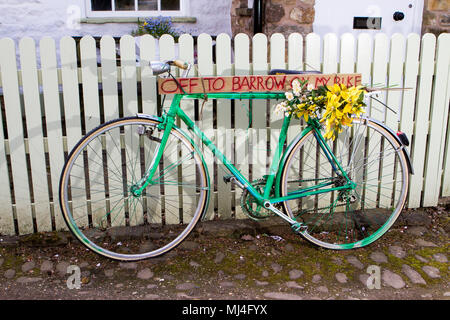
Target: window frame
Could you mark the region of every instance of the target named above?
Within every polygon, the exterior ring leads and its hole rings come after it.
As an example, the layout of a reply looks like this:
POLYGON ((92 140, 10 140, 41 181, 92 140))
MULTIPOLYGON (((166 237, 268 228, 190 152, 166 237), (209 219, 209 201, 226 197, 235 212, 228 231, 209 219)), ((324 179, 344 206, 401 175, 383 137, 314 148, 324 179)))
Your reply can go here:
MULTIPOLYGON (((111 18, 118 17, 142 17, 165 16, 171 16, 176 17, 181 16, 185 16, 189 15, 188 4, 188 0, 180 0, 180 10, 174 11, 160 10, 152 11, 136 10, 138 2, 138 0, 134 0, 135 2, 135 10, 123 11, 92 11, 92 7, 91 0, 85 0, 86 10, 86 18, 96 18, 111 17, 111 18)), ((114 0, 110 0, 112 3, 114 9, 114 0)), ((161 0, 158 0, 159 5, 161 0)))

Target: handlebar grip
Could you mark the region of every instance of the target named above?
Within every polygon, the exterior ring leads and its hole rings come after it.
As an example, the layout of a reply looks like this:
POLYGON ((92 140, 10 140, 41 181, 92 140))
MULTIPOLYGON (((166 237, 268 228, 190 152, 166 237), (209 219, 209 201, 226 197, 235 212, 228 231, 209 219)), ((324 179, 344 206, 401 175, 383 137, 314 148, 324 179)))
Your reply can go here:
POLYGON ((171 62, 173 63, 172 64, 176 66, 181 69, 186 70, 188 67, 188 63, 181 60, 175 60, 171 62))

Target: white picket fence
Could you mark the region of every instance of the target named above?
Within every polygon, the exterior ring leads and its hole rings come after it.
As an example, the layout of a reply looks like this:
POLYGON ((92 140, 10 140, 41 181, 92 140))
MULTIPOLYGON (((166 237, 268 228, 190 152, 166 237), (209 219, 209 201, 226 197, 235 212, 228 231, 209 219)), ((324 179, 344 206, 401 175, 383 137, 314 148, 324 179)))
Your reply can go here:
MULTIPOLYGON (((101 68, 97 64, 98 58, 94 39, 88 35, 82 39, 77 50, 75 41, 69 37, 61 38, 57 52, 55 41, 50 38, 40 39, 37 58, 36 41, 27 37, 20 40, 17 50, 13 40, 6 38, 0 39, 0 103, 2 108, 0 130, 0 234, 17 234, 66 229, 59 209, 58 190, 59 176, 65 157, 82 135, 102 122, 119 117, 119 109, 124 117, 139 112, 156 114, 159 108, 155 77, 148 66, 149 61, 154 60, 157 42, 148 35, 140 39, 140 67, 136 63, 135 39, 127 35, 120 39, 120 67, 116 58, 116 44, 111 36, 101 38, 100 58, 101 68)), ((348 33, 339 38, 332 33, 321 39, 317 34, 309 34, 304 38, 295 32, 286 39, 280 34, 274 34, 269 39, 263 34, 257 34, 251 40, 247 35, 239 34, 233 39, 224 34, 217 36, 214 48, 212 38, 206 34, 199 35, 196 45, 191 35, 181 35, 175 51, 174 38, 167 35, 160 38, 158 46, 161 60, 174 59, 177 50, 180 59, 193 62, 196 51, 198 70, 202 76, 264 74, 275 67, 299 70, 320 70, 326 73, 362 73, 362 83, 413 88, 405 91, 389 91, 383 99, 392 108, 398 111, 398 116, 390 112, 372 112, 371 116, 386 122, 392 129, 404 131, 412 142, 410 150, 415 173, 410 180, 410 192, 407 205, 411 208, 436 205, 440 196, 450 196, 450 132, 448 128, 450 84, 449 70, 450 54, 450 34, 442 34, 437 38, 432 34, 404 36, 397 34, 390 39, 384 34, 378 34, 373 38, 367 34, 362 34, 356 39, 348 33), (213 62, 213 47, 217 58, 213 62)), ((279 117, 268 111, 266 101, 252 101, 252 128, 246 131, 250 141, 245 152, 236 152, 236 160, 242 173, 256 179, 266 174, 266 165, 249 164, 249 153, 271 159, 259 146, 275 146, 281 123, 279 117)), ((216 132, 244 130, 248 127, 248 101, 210 100, 205 104, 201 124, 202 130, 215 129, 219 144, 223 135, 216 132)), ((211 161, 211 155, 206 155, 210 174, 215 185, 210 204, 209 217, 244 217, 239 206, 240 191, 223 182, 224 172, 211 161)), ((184 111, 193 116, 199 103, 183 102, 184 111)), ((294 124, 289 132, 289 139, 297 135, 299 127, 294 124)), ((167 96, 165 106, 169 105, 171 99, 167 96)))

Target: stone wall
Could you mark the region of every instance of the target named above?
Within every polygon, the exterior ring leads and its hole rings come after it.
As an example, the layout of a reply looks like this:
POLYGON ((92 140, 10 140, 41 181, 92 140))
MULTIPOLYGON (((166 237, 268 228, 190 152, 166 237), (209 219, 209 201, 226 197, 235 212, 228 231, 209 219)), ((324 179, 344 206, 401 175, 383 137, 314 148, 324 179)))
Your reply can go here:
MULTIPOLYGON (((312 32, 312 25, 315 13, 314 8, 315 0, 264 0, 264 23, 263 32, 269 37, 274 33, 283 33, 286 37, 293 32, 298 32, 304 35, 312 32)), ((231 19, 232 31, 233 35, 243 32, 249 35, 253 35, 253 25, 252 10, 247 8, 248 0, 233 0, 232 4, 231 19)))
POLYGON ((437 36, 441 33, 450 32, 450 7, 449 0, 425 0, 424 7, 422 29, 422 33, 432 33, 437 36))
POLYGON ((248 0, 232 0, 231 10, 230 15, 231 13, 231 25, 232 35, 234 36, 239 33, 245 33, 251 37, 253 34, 253 10, 248 8, 248 0))

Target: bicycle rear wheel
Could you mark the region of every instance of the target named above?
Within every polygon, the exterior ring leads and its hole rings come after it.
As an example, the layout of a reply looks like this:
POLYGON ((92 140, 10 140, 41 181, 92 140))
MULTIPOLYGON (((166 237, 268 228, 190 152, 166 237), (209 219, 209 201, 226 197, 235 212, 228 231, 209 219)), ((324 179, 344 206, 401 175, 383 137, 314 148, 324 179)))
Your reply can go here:
POLYGON ((154 183, 148 185, 140 196, 135 196, 133 192, 145 180, 145 176, 160 145, 164 131, 157 128, 159 121, 133 117, 114 120, 104 124, 91 131, 73 148, 62 171, 60 183, 60 204, 64 218, 69 228, 82 243, 94 252, 113 259, 130 261, 159 256, 176 247, 193 229, 206 208, 209 189, 209 181, 201 156, 191 142, 178 130, 172 129, 157 170, 153 178, 154 183))
MULTIPOLYGON (((378 124, 367 119, 354 119, 353 127, 345 127, 336 140, 327 142, 337 159, 352 181, 356 183, 356 189, 328 192, 283 202, 283 206, 287 214, 304 225, 300 232, 306 239, 322 247, 333 249, 349 249, 368 245, 383 235, 392 225, 400 214, 406 200, 409 178, 409 171, 407 161, 399 143, 392 134, 378 124)), ((346 183, 344 178, 335 173, 323 150, 319 146, 313 132, 311 130, 289 150, 282 172, 280 187, 280 195, 284 196, 299 189, 329 183, 328 188, 341 186, 346 183)))

